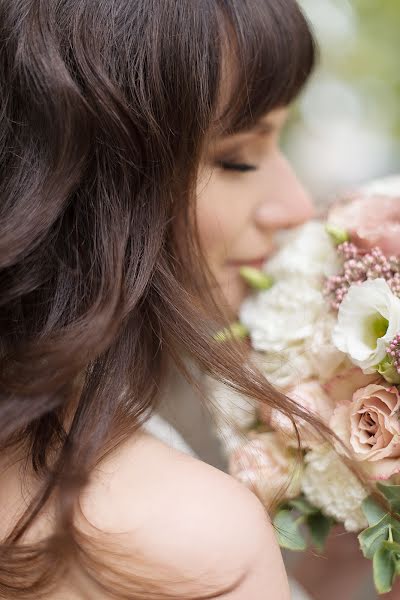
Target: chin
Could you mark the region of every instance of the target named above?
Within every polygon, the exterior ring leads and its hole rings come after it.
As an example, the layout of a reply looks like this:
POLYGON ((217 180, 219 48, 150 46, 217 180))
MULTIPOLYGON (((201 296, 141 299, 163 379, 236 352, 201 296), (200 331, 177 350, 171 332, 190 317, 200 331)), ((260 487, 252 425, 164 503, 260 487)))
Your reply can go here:
POLYGON ((245 282, 239 277, 233 279, 221 286, 223 296, 224 304, 224 308, 229 312, 231 319, 236 319, 239 313, 240 306, 248 295, 249 294, 249 290, 245 282))

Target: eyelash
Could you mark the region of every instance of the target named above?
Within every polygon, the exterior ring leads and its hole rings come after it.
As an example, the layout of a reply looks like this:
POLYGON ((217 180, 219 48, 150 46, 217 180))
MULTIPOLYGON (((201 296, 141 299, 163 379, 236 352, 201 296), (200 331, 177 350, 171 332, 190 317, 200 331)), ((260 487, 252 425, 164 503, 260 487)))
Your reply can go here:
POLYGON ((237 171, 241 173, 242 173, 254 171, 258 168, 256 166, 244 163, 237 163, 226 161, 219 161, 218 166, 224 170, 231 171, 237 171))

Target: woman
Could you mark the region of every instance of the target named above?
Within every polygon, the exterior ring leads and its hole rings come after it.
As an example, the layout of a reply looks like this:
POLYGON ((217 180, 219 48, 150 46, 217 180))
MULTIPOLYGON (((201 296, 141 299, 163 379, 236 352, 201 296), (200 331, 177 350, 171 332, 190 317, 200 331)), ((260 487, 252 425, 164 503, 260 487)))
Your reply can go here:
POLYGON ((1 452, 0 501, 1 510, 0 595, 4 598, 80 599, 85 598, 225 598, 235 600, 288 597, 287 581, 273 532, 260 503, 236 481, 208 465, 172 449, 145 432, 144 424, 161 403, 170 368, 175 368, 198 387, 197 376, 187 368, 188 361, 260 402, 266 402, 293 417, 309 418, 253 370, 242 368, 245 350, 229 343, 221 348, 212 334, 230 321, 245 293, 238 271, 239 264, 258 264, 272 252, 274 231, 300 223, 311 214, 310 202, 277 148, 288 105, 303 87, 315 61, 313 39, 295 0, 7 0, 0 3, 1 196, 1 367, 0 438, 1 452))

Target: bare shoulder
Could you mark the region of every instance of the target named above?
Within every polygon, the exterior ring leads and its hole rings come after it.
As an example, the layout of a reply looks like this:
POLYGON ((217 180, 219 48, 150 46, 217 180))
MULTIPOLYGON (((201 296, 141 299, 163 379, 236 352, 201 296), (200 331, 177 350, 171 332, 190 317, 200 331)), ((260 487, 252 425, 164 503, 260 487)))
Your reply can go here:
POLYGON ((231 477, 198 460, 178 452, 146 434, 140 434, 120 448, 100 465, 82 500, 83 512, 90 522, 104 532, 111 533, 121 543, 123 552, 134 556, 138 552, 148 564, 149 571, 154 570, 154 578, 159 572, 170 573, 172 588, 165 591, 176 593, 177 597, 186 597, 190 594, 212 593, 216 590, 232 590, 224 598, 254 600, 265 597, 265 589, 269 590, 274 600, 287 600, 289 596, 286 578, 275 536, 264 509, 255 496, 231 477))

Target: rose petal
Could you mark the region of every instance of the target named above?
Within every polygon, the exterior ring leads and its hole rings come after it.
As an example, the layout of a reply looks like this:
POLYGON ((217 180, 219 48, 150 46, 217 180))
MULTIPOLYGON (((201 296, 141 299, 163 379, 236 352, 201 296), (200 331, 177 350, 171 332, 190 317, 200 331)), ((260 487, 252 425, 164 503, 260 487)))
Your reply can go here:
POLYGON ((378 245, 385 255, 400 254, 400 188, 397 195, 376 194, 370 195, 363 193, 355 195, 349 198, 336 203, 329 212, 328 222, 339 227, 346 229, 350 236, 352 242, 362 249, 367 251, 378 245))
POLYGON ((380 376, 375 373, 368 375, 364 374, 358 367, 352 367, 340 373, 325 383, 323 387, 332 400, 337 404, 351 400, 355 391, 368 385, 383 380, 380 376))
POLYGON ((388 459, 382 460, 378 462, 363 462, 363 471, 365 472, 369 479, 377 481, 380 480, 387 480, 396 474, 400 473, 400 462, 398 458, 393 459, 388 459))

